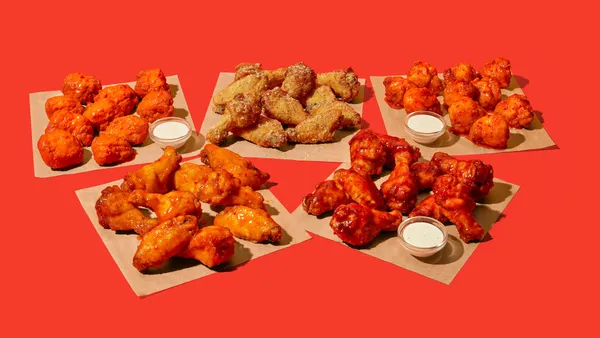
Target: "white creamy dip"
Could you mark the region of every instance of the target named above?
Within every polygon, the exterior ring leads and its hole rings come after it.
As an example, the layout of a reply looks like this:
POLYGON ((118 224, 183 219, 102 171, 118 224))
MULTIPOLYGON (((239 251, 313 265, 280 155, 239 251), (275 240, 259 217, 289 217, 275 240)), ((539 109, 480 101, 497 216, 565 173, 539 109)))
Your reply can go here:
POLYGON ((407 225, 403 230, 403 237, 406 242, 416 247, 424 248, 428 248, 435 247, 441 244, 444 236, 442 231, 434 225, 426 222, 415 222, 407 225))
POLYGON ((420 114, 412 116, 408 119, 408 127, 413 130, 418 132, 425 133, 433 133, 441 131, 443 128, 443 122, 434 116, 429 115, 425 114, 420 114))
POLYGON ((157 137, 163 139, 175 139, 183 137, 189 132, 189 128, 184 124, 179 122, 173 121, 167 121, 156 126, 153 130, 153 134, 157 137))

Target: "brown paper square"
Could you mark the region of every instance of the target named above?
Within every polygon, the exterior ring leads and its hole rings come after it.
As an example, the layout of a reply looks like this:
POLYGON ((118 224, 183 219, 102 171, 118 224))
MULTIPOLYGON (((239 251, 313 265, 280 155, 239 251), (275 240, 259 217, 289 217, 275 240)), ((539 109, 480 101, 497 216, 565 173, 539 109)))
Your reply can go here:
MULTIPOLYGON (((441 151, 453 155, 471 155, 521 151, 548 148, 555 145, 555 144, 536 115, 529 128, 520 130, 514 129, 509 130, 511 134, 508 142, 508 148, 504 150, 497 150, 480 147, 475 145, 465 137, 461 137, 453 134, 447 131, 442 137, 432 144, 425 145, 417 143, 411 139, 404 129, 404 123, 406 116, 405 109, 393 109, 384 101, 385 93, 385 88, 383 84, 384 76, 371 76, 371 81, 377 102, 379 106, 386 129, 389 135, 405 138, 410 143, 420 148, 423 157, 431 158, 435 152, 441 151)), ((524 94, 513 75, 509 88, 502 89, 503 99, 513 94, 524 94)), ((450 126, 450 120, 446 110, 442 106, 442 111, 444 112, 447 125, 450 126)), ((438 95, 438 100, 443 104, 443 97, 438 95)), ((442 78, 441 73, 438 77, 442 78)), ((535 108, 535 102, 533 104, 535 108)))
MULTIPOLYGON (((221 146, 246 157, 309 161, 334 162, 346 162, 350 161, 348 149, 348 144, 353 135, 359 130, 358 126, 356 129, 342 130, 337 131, 335 141, 330 143, 314 144, 289 144, 285 147, 281 149, 263 148, 243 139, 230 135, 228 139, 221 146)), ((216 125, 222 116, 213 111, 212 97, 234 81, 235 73, 220 73, 217 83, 203 122, 200 130, 202 135, 206 135, 211 128, 216 125)), ((359 79, 362 86, 358 95, 350 104, 361 116, 364 98, 364 89, 365 79, 359 79)))
MULTIPOLYGON (((260 193, 264 196, 268 211, 276 222, 281 225, 284 231, 280 244, 258 244, 236 238, 235 254, 229 262, 222 266, 211 269, 193 260, 174 258, 152 274, 142 274, 132 266, 133 257, 139 243, 138 234, 118 234, 109 229, 105 229, 99 224, 95 209, 95 204, 103 189, 108 186, 119 184, 123 181, 119 180, 101 185, 76 191, 77 196, 82 206, 99 235, 130 286, 140 298, 172 287, 222 271, 235 269, 236 266, 276 251, 284 249, 311 238, 299 224, 292 221, 288 211, 269 190, 261 190, 260 193)), ((208 204, 203 204, 203 219, 210 225, 217 212, 211 209, 208 204)), ((196 159, 189 162, 200 164, 200 160, 196 159)))
MULTIPOLYGON (((485 243, 473 243, 465 244, 460 239, 455 225, 446 225, 449 236, 448 243, 439 253, 427 258, 417 258, 409 254, 401 245, 397 237, 397 232, 382 232, 371 244, 364 248, 356 249, 366 254, 409 270, 443 283, 450 284, 471 255, 480 244, 485 245, 485 243)), ((474 213, 475 217, 485 230, 486 234, 498 219, 518 190, 519 186, 503 181, 495 179, 495 185, 489 194, 482 203, 478 203, 474 213)), ((300 205, 291 215, 295 224, 303 225, 307 231, 345 245, 333 232, 329 225, 332 213, 330 212, 318 217, 307 214, 300 205)), ((378 187, 388 179, 389 171, 379 177, 375 182, 378 187)), ((419 202, 430 194, 426 192, 419 195, 419 202)), ((342 163, 339 168, 349 169, 350 164, 342 163)), ((327 179, 332 179, 333 175, 327 179)))
MULTIPOLYGON (((45 112, 45 103, 48 98, 55 96, 62 95, 61 91, 49 91, 30 94, 30 111, 32 134, 32 140, 34 163, 34 171, 35 177, 44 178, 112 168, 113 166, 100 166, 94 161, 90 147, 84 147, 84 159, 83 164, 73 168, 65 170, 54 170, 45 165, 41 157, 37 147, 37 143, 40 136, 44 134, 44 131, 49 121, 45 112)), ((174 96, 174 105, 175 109, 174 116, 185 118, 192 126, 194 131, 196 130, 177 75, 165 77, 171 88, 171 92, 174 96)), ((137 152, 135 159, 131 161, 117 165, 120 167, 152 162, 163 154, 163 150, 148 137, 146 141, 140 146, 134 147, 137 152)), ((199 154, 200 149, 204 143, 203 139, 197 132, 193 132, 189 141, 181 148, 177 150, 184 158, 191 157, 199 154)), ((136 82, 128 82, 127 84, 133 88, 136 82)))

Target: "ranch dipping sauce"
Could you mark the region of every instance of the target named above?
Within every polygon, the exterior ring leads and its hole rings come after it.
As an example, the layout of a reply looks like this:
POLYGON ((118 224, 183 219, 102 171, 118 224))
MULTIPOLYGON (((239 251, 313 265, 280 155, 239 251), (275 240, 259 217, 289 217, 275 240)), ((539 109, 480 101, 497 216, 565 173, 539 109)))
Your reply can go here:
POLYGON ((435 247, 443 243, 444 236, 441 230, 434 225, 430 223, 424 222, 415 222, 410 224, 405 227, 402 234, 405 241, 409 244, 417 247, 424 248, 430 248, 435 247))
POLYGON ((444 127, 444 123, 434 116, 429 115, 425 114, 420 114, 409 117, 408 122, 408 127, 413 130, 417 132, 424 133, 435 133, 441 131, 444 127))
POLYGON ((181 122, 173 121, 167 121, 157 125, 153 130, 153 135, 159 138, 164 139, 175 139, 183 137, 189 132, 189 127, 181 122))

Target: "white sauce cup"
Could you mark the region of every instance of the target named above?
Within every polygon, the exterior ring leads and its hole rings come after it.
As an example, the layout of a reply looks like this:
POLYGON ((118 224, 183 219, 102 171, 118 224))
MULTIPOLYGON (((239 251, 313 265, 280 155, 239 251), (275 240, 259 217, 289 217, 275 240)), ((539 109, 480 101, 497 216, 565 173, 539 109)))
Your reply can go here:
POLYGON ((177 149, 181 147, 188 141, 192 134, 192 126, 185 119, 177 117, 165 117, 157 120, 150 125, 149 130, 149 134, 152 141, 159 145, 163 149, 169 146, 173 147, 177 149), (154 134, 155 128, 160 125, 168 122, 171 123, 180 123, 187 127, 188 130, 186 134, 173 138, 162 138, 154 134))
POLYGON ((413 140, 419 143, 424 144, 429 144, 434 142, 438 139, 445 133, 447 129, 447 125, 443 117, 435 112, 425 111, 416 111, 407 115, 404 124, 405 130, 413 140), (426 115, 431 116, 435 118, 441 122, 441 129, 436 131, 429 132, 425 132, 412 129, 409 125, 409 120, 413 117, 422 115, 426 115))
POLYGON ((401 245, 412 255, 418 257, 428 257, 433 255, 442 250, 447 243, 448 235, 445 227, 442 223, 435 219, 429 217, 421 216, 414 217, 408 218, 402 222, 398 229, 398 238, 401 245), (408 243, 404 236, 404 231, 409 225, 417 222, 421 222, 428 223, 434 226, 439 229, 442 233, 442 241, 438 245, 426 247, 416 246, 408 243))

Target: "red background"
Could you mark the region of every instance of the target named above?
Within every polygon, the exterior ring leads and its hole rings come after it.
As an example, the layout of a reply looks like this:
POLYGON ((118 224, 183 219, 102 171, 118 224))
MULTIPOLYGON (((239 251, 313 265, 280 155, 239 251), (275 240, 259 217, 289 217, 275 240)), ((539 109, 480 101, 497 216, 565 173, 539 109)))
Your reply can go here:
MULTIPOLYGON (((597 12, 572 0, 560 8, 546 3, 538 5, 512 1, 442 2, 366 1, 359 3, 310 0, 302 2, 273 1, 269 2, 198 1, 196 5, 181 5, 173 1, 133 3, 117 1, 63 3, 16 1, 0 15, 3 48, 1 128, 3 185, 0 245, 3 260, 0 327, 12 336, 54 333, 109 336, 118 334, 175 336, 246 335, 320 335, 371 336, 420 334, 449 336, 527 334, 541 335, 590 333, 597 310, 587 308, 598 301, 597 256, 597 170, 591 147, 598 134, 597 84, 597 12), (543 112, 546 128, 561 149, 480 156, 493 165, 497 176, 522 187, 490 234, 494 239, 481 245, 449 287, 320 238, 256 260, 232 273, 217 274, 141 299, 134 295, 78 203, 73 190, 118 179, 133 167, 45 179, 33 178, 28 96, 32 92, 58 89, 65 74, 77 71, 98 76, 105 84, 134 80, 137 70, 161 66, 167 75, 178 74, 198 129, 220 71, 230 71, 241 61, 262 62, 265 67, 281 67, 301 60, 321 72, 352 65, 361 77, 406 72, 414 60, 425 59, 441 71, 463 60, 479 68, 486 60, 502 55, 513 61, 513 72, 527 80, 524 89, 535 109, 543 112)), ((273 175, 274 192, 290 211, 299 206, 300 198, 335 168, 338 164, 264 160, 254 161, 273 175)), ((364 106, 364 117, 376 131, 385 131, 373 97, 364 106)))

